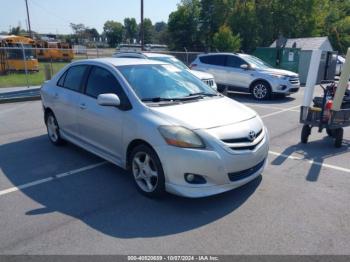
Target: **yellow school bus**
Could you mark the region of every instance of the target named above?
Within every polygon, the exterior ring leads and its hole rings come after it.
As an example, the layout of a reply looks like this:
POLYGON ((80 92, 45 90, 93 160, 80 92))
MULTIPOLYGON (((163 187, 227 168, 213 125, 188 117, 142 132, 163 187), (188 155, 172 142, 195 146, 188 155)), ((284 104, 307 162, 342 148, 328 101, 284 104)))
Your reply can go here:
POLYGON ((62 42, 56 41, 55 42, 42 40, 37 40, 35 43, 36 50, 36 54, 39 61, 64 61, 69 62, 74 59, 74 55, 73 50, 70 44, 62 42))
POLYGON ((25 37, 21 36, 9 35, 0 35, 0 73, 4 74, 8 72, 15 71, 39 71, 38 61, 35 56, 34 45, 35 41, 30 38, 25 37))

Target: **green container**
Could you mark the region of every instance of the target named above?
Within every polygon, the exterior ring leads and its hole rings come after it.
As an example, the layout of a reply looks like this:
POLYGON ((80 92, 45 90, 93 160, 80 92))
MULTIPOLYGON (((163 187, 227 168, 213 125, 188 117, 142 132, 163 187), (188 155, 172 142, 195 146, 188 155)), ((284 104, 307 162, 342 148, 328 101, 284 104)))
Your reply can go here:
POLYGON ((292 71, 298 73, 299 69, 299 67, 300 49, 296 48, 280 48, 282 49, 263 47, 258 47, 253 54, 255 56, 270 64, 273 67, 287 70, 292 71))

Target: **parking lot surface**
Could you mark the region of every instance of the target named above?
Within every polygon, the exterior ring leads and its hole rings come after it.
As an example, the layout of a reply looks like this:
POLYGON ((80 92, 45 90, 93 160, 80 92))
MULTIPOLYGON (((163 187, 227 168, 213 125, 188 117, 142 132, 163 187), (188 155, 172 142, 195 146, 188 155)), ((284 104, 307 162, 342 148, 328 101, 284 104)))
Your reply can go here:
MULTIPOLYGON (((253 101, 248 95, 229 95, 256 110, 263 119, 270 133, 270 145, 269 164, 261 177, 236 190, 209 198, 189 199, 168 195, 164 199, 153 200, 144 197, 137 192, 130 175, 125 171, 89 153, 70 144, 63 147, 54 147, 47 138, 40 101, 5 104, 0 105, 0 254, 319 254, 350 254, 350 128, 345 129, 343 148, 335 149, 331 139, 314 129, 308 145, 300 144, 299 106, 302 100, 303 91, 290 97, 262 102, 253 101)), ((236 112, 223 112, 223 114, 233 114, 236 112)))

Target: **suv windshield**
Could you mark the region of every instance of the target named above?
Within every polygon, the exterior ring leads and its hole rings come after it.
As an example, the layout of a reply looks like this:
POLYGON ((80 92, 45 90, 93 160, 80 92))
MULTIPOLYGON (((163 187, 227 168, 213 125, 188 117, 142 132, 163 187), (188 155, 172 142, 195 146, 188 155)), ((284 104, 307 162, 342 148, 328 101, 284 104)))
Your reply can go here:
POLYGON ((163 65, 142 65, 124 66, 118 67, 118 69, 126 79, 136 93, 139 98, 143 101, 157 102, 164 101, 180 100, 184 99, 188 100, 192 99, 201 98, 205 96, 215 96, 218 94, 214 90, 185 70, 182 70, 172 65, 165 64, 163 65))
POLYGON ((185 64, 176 58, 174 57, 153 57, 149 59, 156 60, 172 64, 177 67, 184 70, 187 70, 188 68, 185 64))
POLYGON ((254 56, 247 55, 243 55, 242 58, 248 62, 252 67, 260 69, 265 69, 272 68, 272 66, 260 59, 254 56))

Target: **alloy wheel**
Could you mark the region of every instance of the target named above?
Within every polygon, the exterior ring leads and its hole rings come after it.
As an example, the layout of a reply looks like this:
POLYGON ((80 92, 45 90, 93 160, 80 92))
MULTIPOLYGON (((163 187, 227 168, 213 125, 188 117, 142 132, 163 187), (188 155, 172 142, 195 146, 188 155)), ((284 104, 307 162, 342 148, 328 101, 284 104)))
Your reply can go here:
POLYGON ((49 115, 47 119, 47 128, 49 137, 53 142, 57 142, 59 138, 58 130, 58 126, 56 121, 53 115, 49 115))
POLYGON ((268 88, 262 83, 258 83, 260 84, 255 85, 253 89, 253 93, 254 97, 258 99, 262 99, 266 98, 266 97, 268 93, 268 88))
POLYGON ((143 191, 148 193, 152 192, 156 189, 158 182, 158 172, 154 161, 150 155, 148 153, 144 152, 138 152, 134 157, 132 163, 132 172, 134 176, 135 180, 138 185, 143 191))

